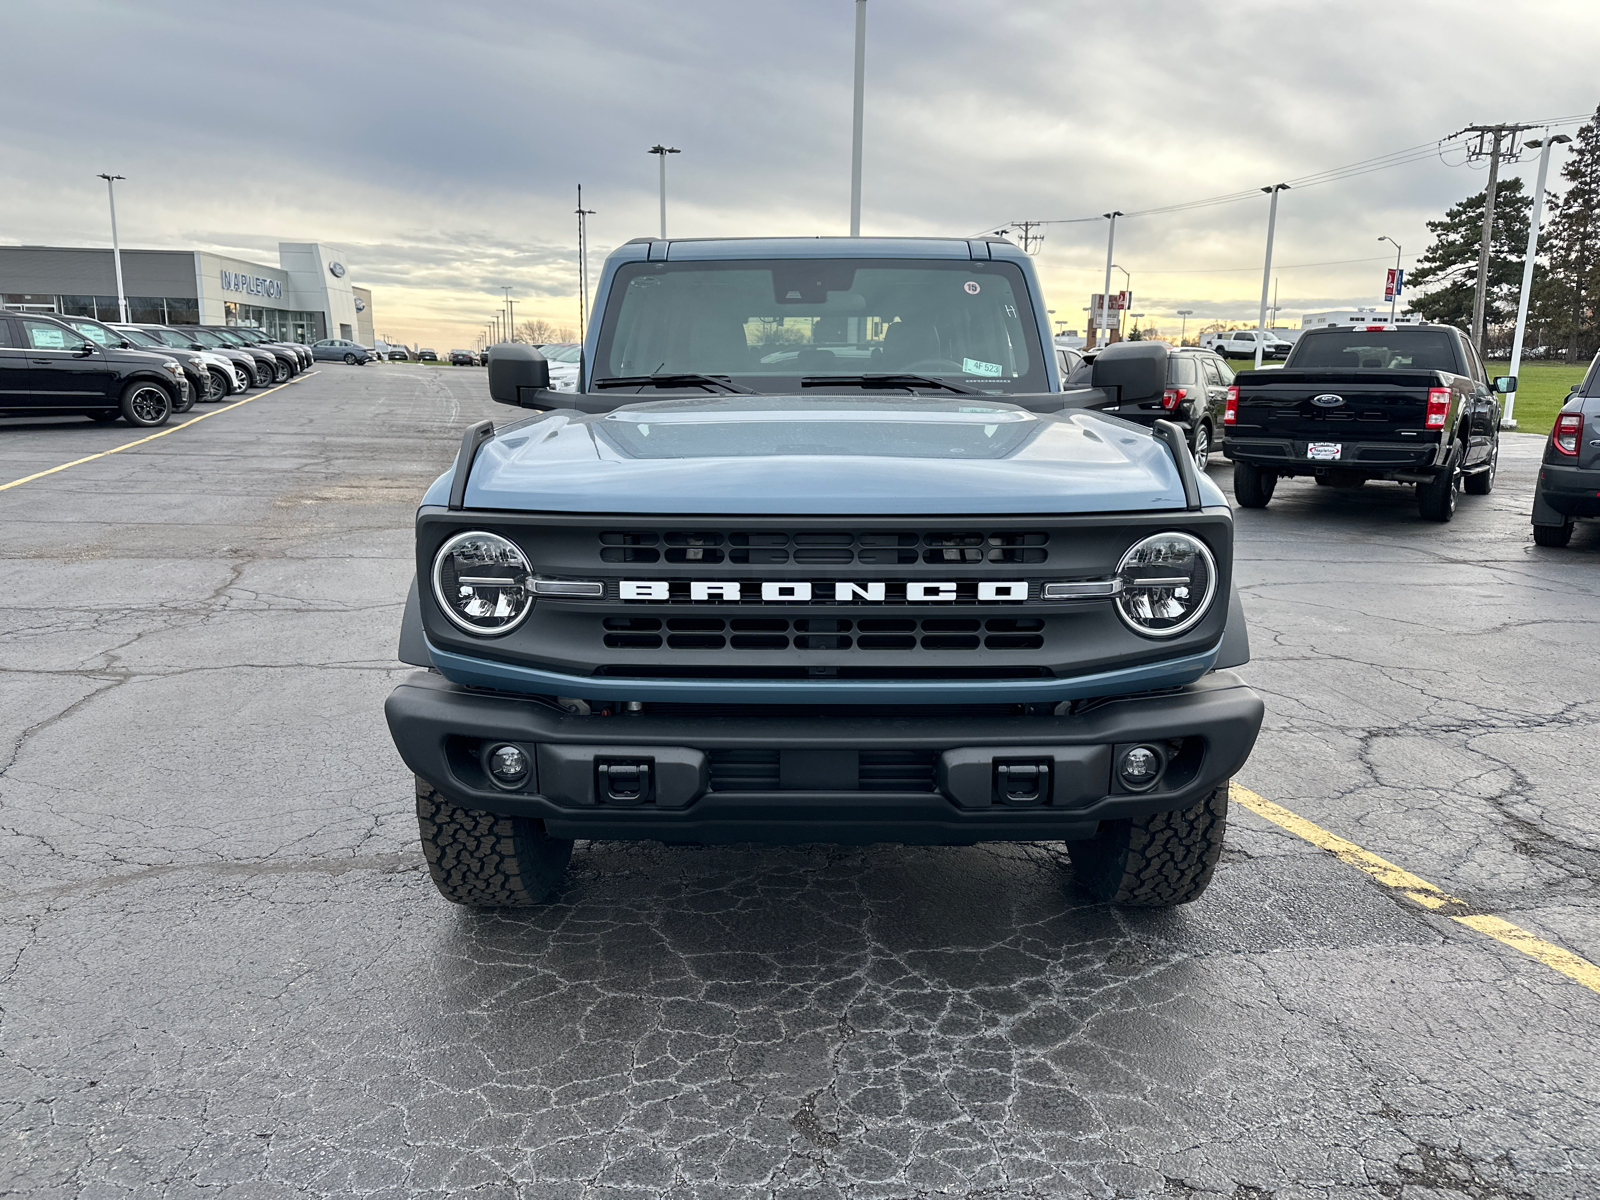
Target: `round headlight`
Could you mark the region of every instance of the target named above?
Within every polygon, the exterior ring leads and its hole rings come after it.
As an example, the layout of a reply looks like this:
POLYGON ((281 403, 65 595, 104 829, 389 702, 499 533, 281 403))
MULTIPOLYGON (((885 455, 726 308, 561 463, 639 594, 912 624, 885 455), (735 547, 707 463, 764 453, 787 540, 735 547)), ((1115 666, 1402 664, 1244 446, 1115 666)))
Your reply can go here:
POLYGON ((1212 554, 1200 540, 1186 533, 1170 532, 1147 537, 1128 550, 1117 567, 1121 590, 1115 602, 1120 616, 1135 632, 1152 637, 1173 637, 1190 629, 1204 617, 1215 595, 1217 574, 1212 554))
POLYGON ((507 633, 518 625, 531 609, 534 600, 527 586, 529 565, 521 550, 511 541, 493 533, 474 531, 453 536, 437 553, 432 571, 435 600, 454 624, 471 633, 491 636, 507 633))

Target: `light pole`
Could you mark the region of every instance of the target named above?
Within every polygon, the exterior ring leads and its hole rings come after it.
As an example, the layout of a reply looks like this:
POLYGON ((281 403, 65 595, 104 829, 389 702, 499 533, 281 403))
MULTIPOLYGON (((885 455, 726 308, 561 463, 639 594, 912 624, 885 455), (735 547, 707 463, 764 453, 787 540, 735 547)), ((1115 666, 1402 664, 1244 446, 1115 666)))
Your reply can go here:
MULTIPOLYGON (((1121 271, 1125 276, 1125 288, 1128 294, 1128 299, 1130 306, 1132 301, 1131 275, 1125 268, 1113 263, 1111 268, 1121 271)), ((1123 318, 1127 312, 1126 308, 1118 312, 1118 320, 1119 336, 1122 335, 1123 318)))
POLYGON ((1175 310, 1182 319, 1180 330, 1180 347, 1184 345, 1185 339, 1186 324, 1187 316, 1193 315, 1194 310, 1175 310))
POLYGON ((108 195, 113 243, 114 265, 117 284, 118 302, 121 323, 130 322, 129 312, 125 293, 115 212, 114 195, 114 181, 125 180, 124 176, 101 173, 98 177, 106 180, 108 185, 108 195))
POLYGON ((649 149, 648 153, 658 156, 660 171, 660 236, 664 241, 667 236, 666 213, 666 167, 667 155, 680 153, 680 149, 668 147, 663 144, 658 144, 649 149))
POLYGON ((1146 314, 1142 313, 1130 313, 1133 320, 1133 333, 1138 333, 1138 321, 1146 314))
POLYGON ((856 0, 855 13, 854 96, 853 107, 850 230, 850 237, 860 236, 864 102, 865 42, 866 36, 866 0, 856 0))
MULTIPOLYGON (((1519 370, 1532 282, 1537 250, 1550 154, 1555 144, 1571 142, 1571 138, 1563 133, 1549 137, 1527 141, 1526 146, 1540 148, 1540 158, 1530 215, 1530 224, 1509 372, 1514 381, 1519 370)), ((1501 427, 1514 430, 1517 426, 1514 417, 1516 390, 1507 394, 1501 427)))
MULTIPOLYGON (((1109 312, 1110 300, 1109 292, 1111 280, 1111 271, 1113 264, 1113 257, 1115 226, 1116 218, 1123 215, 1119 210, 1102 214, 1109 220, 1108 239, 1101 320, 1105 321, 1109 312)), ((1091 338, 1088 344, 1092 347, 1093 343, 1091 338)))
POLYGON ((576 211, 578 226, 580 283, 580 341, 586 340, 585 330, 586 326, 588 287, 587 282, 586 237, 586 216, 595 214, 595 210, 588 210, 583 207, 581 184, 577 186, 578 204, 576 211))
POLYGON ((1271 266, 1276 212, 1278 201, 1278 193, 1289 188, 1289 184, 1282 183, 1260 189, 1270 195, 1269 220, 1267 235, 1263 280, 1257 330, 1254 368, 1260 369, 1263 357, 1266 316, 1271 275, 1271 266))
POLYGON ((508 340, 515 341, 514 304, 510 296, 511 286, 501 284, 501 289, 505 294, 505 299, 507 318, 508 340))
POLYGON ((1401 280, 1401 274, 1402 248, 1400 243, 1386 236, 1380 236, 1377 240, 1381 242, 1388 242, 1396 247, 1396 265, 1394 279, 1394 288, 1391 298, 1391 313, 1390 324, 1394 324, 1396 320, 1396 312, 1401 280))

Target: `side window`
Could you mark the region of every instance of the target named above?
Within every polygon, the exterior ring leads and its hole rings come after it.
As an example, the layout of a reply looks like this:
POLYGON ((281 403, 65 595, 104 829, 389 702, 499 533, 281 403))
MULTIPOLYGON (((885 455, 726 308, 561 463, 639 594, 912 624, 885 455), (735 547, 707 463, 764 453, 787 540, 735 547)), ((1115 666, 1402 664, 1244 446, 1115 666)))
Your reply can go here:
POLYGON ((102 346, 109 346, 113 344, 112 337, 101 326, 90 324, 81 325, 74 323, 73 328, 86 337, 102 346))
POLYGON ((31 349, 56 350, 73 350, 86 344, 85 339, 76 333, 53 323, 24 319, 21 322, 27 344, 31 349))
POLYGON ((1221 386, 1222 380, 1214 360, 1207 358, 1201 360, 1207 386, 1221 386))
POLYGON ((10 327, 10 322, 2 317, 0 317, 0 347, 11 347, 13 343, 10 327))
POLYGON ((1469 372, 1475 380, 1481 383, 1487 383, 1486 372, 1476 348, 1469 338, 1463 337, 1462 342, 1463 346, 1466 351, 1469 365, 1469 372))
POLYGON ((1217 372, 1223 386, 1232 386, 1235 377, 1232 368, 1225 362, 1211 358, 1210 363, 1217 372))

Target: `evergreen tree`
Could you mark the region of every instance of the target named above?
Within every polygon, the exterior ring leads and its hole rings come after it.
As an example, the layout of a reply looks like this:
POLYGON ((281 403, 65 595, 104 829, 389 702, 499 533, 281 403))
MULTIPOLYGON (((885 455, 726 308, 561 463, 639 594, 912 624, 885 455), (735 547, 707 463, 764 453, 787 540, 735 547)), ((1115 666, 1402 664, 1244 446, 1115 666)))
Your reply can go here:
MULTIPOLYGON (((1475 297, 1486 192, 1482 191, 1449 208, 1443 219, 1426 223, 1435 240, 1407 273, 1406 284, 1424 290, 1407 307, 1427 320, 1470 329, 1475 297)), ((1485 326, 1490 327, 1507 323, 1515 318, 1528 233, 1530 201, 1520 178, 1508 178, 1498 183, 1486 293, 1485 326)))
POLYGON ((1600 315, 1595 310, 1600 291, 1600 107, 1593 118, 1579 129, 1561 173, 1568 186, 1557 205, 1543 242, 1550 264, 1550 280, 1540 296, 1543 311, 1550 316, 1550 335, 1557 345, 1566 344, 1569 360, 1591 356, 1600 344, 1600 315))

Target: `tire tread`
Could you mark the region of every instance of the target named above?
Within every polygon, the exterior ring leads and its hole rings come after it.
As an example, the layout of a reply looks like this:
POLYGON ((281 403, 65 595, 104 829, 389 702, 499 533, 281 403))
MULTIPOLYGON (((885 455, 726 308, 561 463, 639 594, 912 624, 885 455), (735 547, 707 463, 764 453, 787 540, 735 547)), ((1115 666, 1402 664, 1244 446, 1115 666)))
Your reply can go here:
POLYGON ((1134 907, 1168 907, 1196 901, 1210 883, 1223 847, 1227 821, 1229 784, 1225 782, 1190 808, 1114 822, 1095 839, 1068 843, 1068 850, 1080 879, 1100 901, 1134 907))
POLYGON ((574 844, 569 840, 551 838, 538 821, 456 806, 420 777, 416 780, 416 806, 422 847, 434 884, 447 900, 470 907, 529 907, 543 902, 554 891, 564 872, 574 844))

